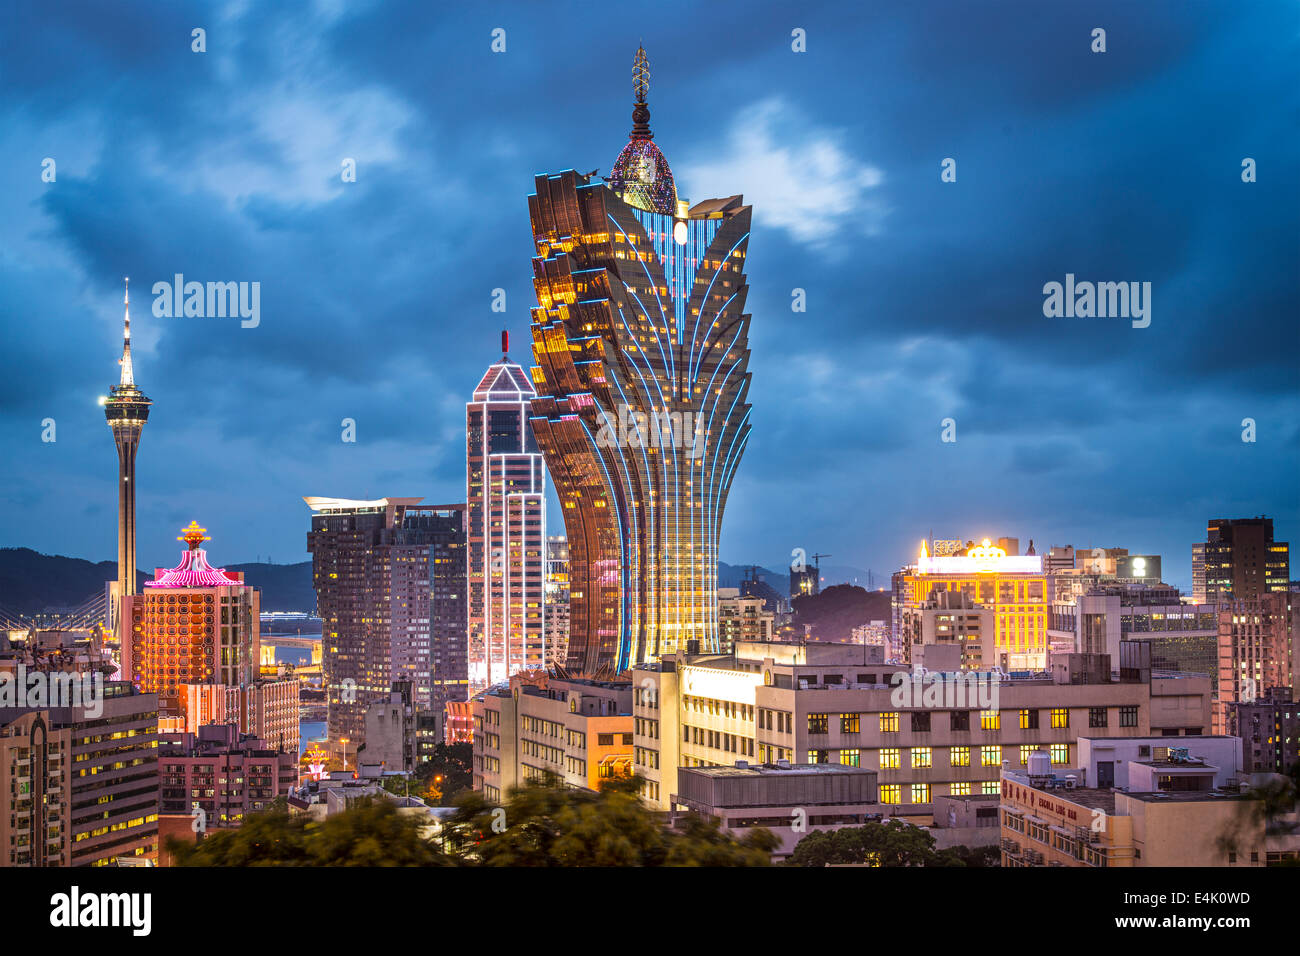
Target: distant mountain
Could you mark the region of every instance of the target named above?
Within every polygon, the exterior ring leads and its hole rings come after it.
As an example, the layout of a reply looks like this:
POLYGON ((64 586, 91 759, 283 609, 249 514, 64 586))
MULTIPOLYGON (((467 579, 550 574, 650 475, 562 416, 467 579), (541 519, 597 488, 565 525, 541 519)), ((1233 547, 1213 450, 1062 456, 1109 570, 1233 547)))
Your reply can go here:
MULTIPOLYGON (((719 562, 717 573, 717 587, 739 588, 742 582, 746 577, 751 565, 732 566, 724 562, 719 562)), ((758 572, 762 579, 785 599, 789 599, 789 574, 788 569, 781 572, 759 567, 758 572)))
POLYGON ((285 565, 261 563, 247 563, 226 566, 226 570, 244 572, 245 582, 261 589, 260 604, 262 611, 314 611, 316 602, 313 581, 311 561, 285 565))
POLYGON ((813 635, 817 640, 846 642, 850 641, 852 628, 877 620, 889 620, 891 616, 890 596, 889 592, 868 591, 861 587, 841 584, 823 588, 818 595, 796 597, 792 603, 795 614, 792 622, 798 632, 802 633, 804 625, 812 625, 813 635))
MULTIPOLYGON (((38 614, 48 610, 79 606, 90 597, 103 595, 106 581, 115 580, 117 573, 116 561, 91 562, 87 560, 42 554, 27 548, 0 548, 0 607, 16 615, 38 614)), ((137 584, 142 584, 147 576, 139 572, 137 584)))
MULTIPOLYGON (((43 554, 27 548, 0 548, 0 608, 17 615, 37 614, 52 609, 78 606, 90 597, 102 594, 106 583, 116 578, 117 568, 116 561, 93 562, 82 559, 43 554)), ((244 572, 246 582, 261 589, 261 608, 266 611, 287 610, 312 611, 316 605, 312 581, 312 565, 309 561, 290 565, 254 563, 227 566, 227 570, 244 572)), ((152 576, 138 570, 137 586, 141 587, 152 576)))

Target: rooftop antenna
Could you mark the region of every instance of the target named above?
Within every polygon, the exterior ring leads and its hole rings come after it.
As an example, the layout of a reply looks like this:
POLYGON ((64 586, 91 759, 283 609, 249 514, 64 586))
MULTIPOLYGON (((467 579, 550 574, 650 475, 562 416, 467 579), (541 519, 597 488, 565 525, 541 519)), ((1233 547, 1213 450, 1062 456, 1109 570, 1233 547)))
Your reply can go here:
POLYGON ((503 355, 503 359, 508 358, 509 345, 508 330, 502 330, 501 335, 501 348, 503 355))

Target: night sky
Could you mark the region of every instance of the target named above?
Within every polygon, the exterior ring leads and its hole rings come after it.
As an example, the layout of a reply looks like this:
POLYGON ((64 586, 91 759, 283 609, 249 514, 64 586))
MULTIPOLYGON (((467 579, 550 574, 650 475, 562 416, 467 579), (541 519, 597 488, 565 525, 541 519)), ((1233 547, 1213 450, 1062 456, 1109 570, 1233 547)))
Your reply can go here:
POLYGON ((756 213, 749 251, 753 433, 727 505, 721 560, 782 566, 795 546, 884 574, 911 558, 921 537, 1019 536, 1023 545, 1118 546, 1163 555, 1166 580, 1190 588, 1190 549, 1211 517, 1274 516, 1279 537, 1300 543, 1300 278, 1300 7, 1293 3, 901 3, 775 5, 760 3, 441 4, 420 3, 79 3, 10 5, 0 20, 0 300, 8 381, 0 396, 5 475, 0 544, 103 560, 115 557, 116 455, 97 400, 118 379, 123 275, 131 275, 136 382, 155 403, 138 458, 140 565, 175 564, 179 529, 193 517, 209 529, 213 563, 304 560, 309 513, 300 496, 424 495, 429 503, 464 501, 464 404, 508 327, 515 361, 528 365, 532 246, 525 200, 539 171, 609 169, 631 129, 631 62, 639 41, 650 54, 652 129, 690 201, 742 192, 756 213), (150 286, 178 272, 193 280, 261 282, 261 323, 252 330, 229 318, 154 318, 150 286), (1045 318, 1043 285, 1070 274, 1081 280, 1152 283, 1151 326, 1137 330, 1124 318, 1045 318), (191 52, 191 28, 205 28, 207 53, 191 52), (357 443, 341 442, 341 419, 356 419, 357 443), (957 182, 940 182, 943 159, 956 159, 957 182), (1106 53, 1091 52, 1093 28, 1106 29, 1106 53), (340 180, 343 159, 356 159, 356 183, 340 180), (1245 157, 1255 159, 1258 182, 1242 183, 1245 157), (506 289, 506 313, 492 312, 493 289, 506 289), (806 30, 806 53, 791 51, 793 29, 806 30), (941 442, 942 419, 954 419, 957 441, 941 442), (1242 442, 1243 418, 1255 419, 1256 442, 1242 442), (506 30, 506 53, 491 52, 496 27, 506 30), (793 289, 805 289, 806 312, 791 310, 793 289), (45 418, 56 420, 56 442, 41 441, 45 418), (42 182, 44 158, 56 160, 56 181, 42 182))

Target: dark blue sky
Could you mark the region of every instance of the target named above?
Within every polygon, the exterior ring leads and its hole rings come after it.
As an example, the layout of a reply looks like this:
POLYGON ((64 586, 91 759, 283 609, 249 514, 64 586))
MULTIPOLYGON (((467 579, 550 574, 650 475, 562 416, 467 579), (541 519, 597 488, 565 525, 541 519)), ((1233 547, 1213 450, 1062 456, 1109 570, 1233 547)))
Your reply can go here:
POLYGON ((799 4, 713 3, 492 5, 427 3, 32 4, 0 14, 0 302, 9 382, 0 394, 0 438, 6 451, 2 543, 104 560, 115 555, 115 451, 96 400, 117 378, 123 274, 133 277, 137 382, 156 404, 138 456, 141 565, 174 564, 178 529, 193 517, 209 528, 215 562, 305 559, 306 494, 464 500, 463 404, 508 326, 517 360, 527 365, 531 248, 526 199, 537 171, 609 169, 630 128, 630 66, 639 40, 650 53, 652 125, 686 198, 743 193, 756 210, 749 260, 754 430, 727 508, 721 559, 778 566, 796 546, 883 573, 910 558, 920 538, 1016 535, 1037 545, 1118 546, 1165 555, 1166 579, 1190 585, 1190 548, 1211 516, 1273 515, 1280 535, 1300 539, 1300 361, 1295 343, 1300 303, 1300 7, 1289 3, 962 3, 799 4), (153 318, 149 286, 180 271, 190 279, 261 282, 261 326, 249 330, 230 319, 153 318), (1043 285, 1070 273, 1082 280, 1152 282, 1152 322, 1043 317, 1043 285), (207 29, 207 53, 191 53, 191 28, 207 29), (357 444, 340 441, 342 418, 357 420, 357 444), (357 159, 357 183, 340 182, 343 158, 357 159), (1107 53, 1090 52, 1092 28, 1106 29, 1107 53), (791 52, 791 29, 807 30, 807 53, 791 52), (944 158, 957 159, 957 183, 939 181, 944 158), (956 419, 957 442, 940 442, 941 419, 956 419), (1258 182, 1241 182, 1242 158, 1257 161, 1258 182), (496 287, 508 291, 505 316, 490 311, 496 287), (41 442, 42 419, 57 420, 57 442, 41 442), (806 289, 807 312, 791 312, 792 289, 806 289), (506 29, 506 53, 490 51, 493 28, 506 29), (1242 419, 1256 419, 1257 442, 1242 443, 1242 419), (41 182, 43 158, 56 159, 57 181, 41 182))

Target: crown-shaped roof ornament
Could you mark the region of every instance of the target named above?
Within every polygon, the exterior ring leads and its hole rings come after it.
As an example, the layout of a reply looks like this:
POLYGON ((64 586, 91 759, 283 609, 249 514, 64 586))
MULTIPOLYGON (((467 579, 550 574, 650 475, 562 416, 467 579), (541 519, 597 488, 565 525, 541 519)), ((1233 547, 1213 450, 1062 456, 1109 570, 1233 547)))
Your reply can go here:
POLYGON ((192 520, 188 526, 182 529, 182 535, 177 538, 177 540, 186 543, 191 550, 197 550, 204 541, 212 540, 205 534, 206 529, 198 526, 197 521, 192 520))

